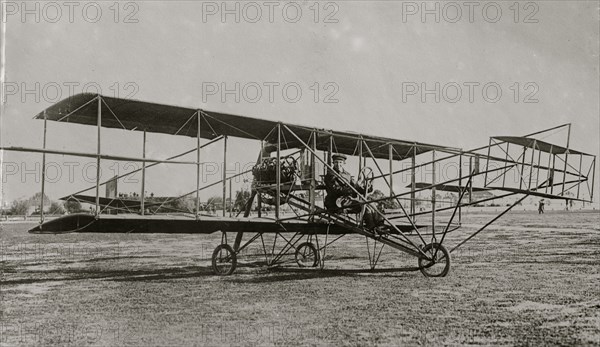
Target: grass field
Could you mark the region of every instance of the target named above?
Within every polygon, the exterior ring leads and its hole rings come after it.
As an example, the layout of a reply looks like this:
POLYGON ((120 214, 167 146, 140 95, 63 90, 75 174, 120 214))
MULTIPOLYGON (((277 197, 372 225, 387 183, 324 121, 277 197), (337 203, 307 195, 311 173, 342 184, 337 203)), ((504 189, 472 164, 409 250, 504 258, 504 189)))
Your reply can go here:
MULTIPOLYGON (((240 266, 234 275, 225 278, 212 276, 209 258, 221 236, 175 235, 103 234, 31 235, 25 231, 33 224, 15 223, 1 225, 1 245, 2 345, 308 345, 406 345, 410 346, 469 345, 600 345, 600 213, 591 212, 549 212, 543 215, 532 212, 512 212, 452 254, 451 272, 445 278, 426 278, 419 272, 393 270, 417 265, 415 258, 384 247, 379 271, 369 271, 366 245, 363 237, 349 235, 329 248, 324 270, 300 269, 290 260, 284 267, 270 270, 257 264, 261 258, 252 255, 257 249, 250 249, 239 261, 251 264, 240 266)), ((446 245, 451 246, 491 218, 494 214, 476 213, 463 218, 464 228, 449 235, 446 245)))

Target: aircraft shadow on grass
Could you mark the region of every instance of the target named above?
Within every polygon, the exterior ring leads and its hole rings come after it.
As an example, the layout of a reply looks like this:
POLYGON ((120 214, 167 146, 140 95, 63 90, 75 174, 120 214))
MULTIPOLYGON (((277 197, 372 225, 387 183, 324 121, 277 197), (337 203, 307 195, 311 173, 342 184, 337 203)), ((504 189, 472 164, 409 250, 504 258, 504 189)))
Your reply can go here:
MULTIPOLYGON (((0 280, 0 285, 5 286, 62 281, 81 281, 93 279, 98 280, 122 282, 139 282, 169 280, 215 276, 211 266, 173 266, 150 269, 101 269, 94 267, 89 268, 11 271, 16 274, 27 275, 27 278, 7 279, 0 280)), ((265 261, 239 264, 244 271, 238 276, 226 277, 225 281, 237 283, 262 283, 305 280, 319 278, 346 277, 356 277, 374 274, 387 277, 410 276, 409 272, 417 270, 416 268, 377 269, 371 270, 367 268, 361 269, 336 269, 298 268, 277 266, 265 269, 265 261)), ((93 259, 89 261, 98 261, 101 259, 93 259)))
POLYGON ((418 268, 400 268, 386 269, 384 268, 371 270, 367 268, 347 269, 329 269, 286 267, 273 267, 264 272, 251 277, 247 276, 233 276, 227 280, 237 283, 268 283, 288 281, 308 280, 322 278, 349 277, 358 277, 376 274, 380 277, 403 277, 410 276, 410 272, 418 271, 418 268))

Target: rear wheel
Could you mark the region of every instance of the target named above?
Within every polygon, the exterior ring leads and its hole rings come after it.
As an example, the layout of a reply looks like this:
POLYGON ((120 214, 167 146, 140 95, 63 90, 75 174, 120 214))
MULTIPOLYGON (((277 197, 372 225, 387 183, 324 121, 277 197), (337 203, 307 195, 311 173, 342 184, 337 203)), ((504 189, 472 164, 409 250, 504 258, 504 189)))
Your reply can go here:
POLYGON ((423 275, 427 277, 443 277, 448 274, 450 267, 450 253, 440 244, 436 243, 432 243, 427 245, 422 249, 429 259, 422 256, 418 259, 419 268, 423 275))
POLYGON ((318 252, 314 244, 310 242, 306 242, 299 245, 296 250, 295 255, 295 259, 297 263, 300 267, 315 267, 318 265, 319 257, 318 252))
POLYGON ((225 244, 221 244, 216 247, 212 255, 212 266, 213 272, 217 275, 222 276, 226 276, 230 275, 235 271, 237 264, 237 257, 231 246, 225 244))

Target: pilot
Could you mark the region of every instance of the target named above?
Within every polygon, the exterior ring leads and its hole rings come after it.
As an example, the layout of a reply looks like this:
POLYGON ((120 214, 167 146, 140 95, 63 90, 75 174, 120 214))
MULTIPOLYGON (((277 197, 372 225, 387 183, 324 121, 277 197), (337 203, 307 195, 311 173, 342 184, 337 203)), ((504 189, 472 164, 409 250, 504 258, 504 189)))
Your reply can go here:
POLYGON ((324 181, 327 193, 324 202, 325 207, 331 211, 336 211, 343 208, 350 213, 360 213, 361 207, 358 200, 356 200, 357 196, 356 192, 349 186, 351 186, 361 194, 365 194, 366 192, 364 187, 362 187, 355 182, 352 177, 344 168, 346 156, 342 154, 334 154, 332 157, 333 171, 329 168, 325 176, 324 181))
MULTIPOLYGON (((324 179, 325 186, 327 193, 324 202, 325 208, 332 212, 339 212, 344 211, 357 214, 361 212, 362 205, 358 199, 357 192, 364 195, 373 191, 373 187, 369 185, 363 186, 354 181, 352 177, 344 168, 346 156, 342 154, 332 154, 333 170, 328 169, 324 179)), ((363 221, 366 228, 377 232, 381 232, 378 227, 383 224, 383 219, 372 207, 366 204, 363 216, 363 221)))

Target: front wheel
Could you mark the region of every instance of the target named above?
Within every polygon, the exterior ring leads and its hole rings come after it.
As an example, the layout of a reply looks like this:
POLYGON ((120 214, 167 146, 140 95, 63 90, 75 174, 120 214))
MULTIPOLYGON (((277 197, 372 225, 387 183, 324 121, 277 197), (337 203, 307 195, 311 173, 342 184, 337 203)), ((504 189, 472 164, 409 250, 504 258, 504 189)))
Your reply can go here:
POLYGON ((432 243, 427 245, 422 249, 429 259, 422 256, 418 259, 419 268, 423 275, 427 277, 443 277, 447 275, 449 271, 451 261, 449 252, 440 243, 432 243))
POLYGON ((309 242, 304 242, 297 247, 295 254, 295 259, 297 263, 300 267, 317 267, 319 259, 319 255, 317 250, 314 244, 309 242))
POLYGON ((212 255, 212 267, 214 274, 221 276, 226 276, 230 275, 235 271, 237 264, 237 257, 231 246, 225 244, 221 244, 216 247, 212 255))

